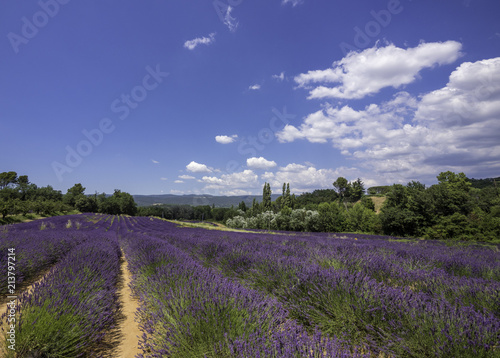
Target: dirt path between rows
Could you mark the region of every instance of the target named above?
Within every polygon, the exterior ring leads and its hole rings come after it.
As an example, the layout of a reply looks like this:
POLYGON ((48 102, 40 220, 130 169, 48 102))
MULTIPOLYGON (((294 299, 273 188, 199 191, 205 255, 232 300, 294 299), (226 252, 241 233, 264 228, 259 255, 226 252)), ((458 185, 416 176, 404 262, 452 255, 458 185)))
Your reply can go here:
POLYGON ((133 296, 129 285, 131 281, 131 274, 128 269, 126 260, 123 254, 123 259, 121 264, 122 282, 119 292, 119 297, 121 302, 123 318, 120 323, 119 327, 120 333, 120 341, 113 358, 134 358, 138 354, 142 353, 142 351, 139 347, 139 338, 142 334, 138 324, 135 320, 135 316, 138 306, 138 302, 133 296))
MULTIPOLYGON (((129 285, 131 281, 131 274, 128 269, 126 260, 123 254, 120 267, 121 275, 121 279, 118 285, 118 296, 122 307, 118 321, 118 327, 110 333, 109 331, 109 336, 97 350, 97 354, 110 358, 134 358, 143 351, 139 347, 139 338, 142 334, 138 324, 135 320, 135 316, 138 306, 138 302, 133 296, 129 285)), ((8 326, 6 320, 0 323, 0 358, 5 357, 5 353, 3 343, 6 332, 8 326)), ((35 282, 16 293, 19 298, 24 292, 32 292, 36 284, 42 281, 45 276, 50 272, 50 268, 38 276, 35 282)), ((6 305, 8 301, 5 296, 0 299, 1 304, 0 309, 0 315, 7 309, 6 305)))

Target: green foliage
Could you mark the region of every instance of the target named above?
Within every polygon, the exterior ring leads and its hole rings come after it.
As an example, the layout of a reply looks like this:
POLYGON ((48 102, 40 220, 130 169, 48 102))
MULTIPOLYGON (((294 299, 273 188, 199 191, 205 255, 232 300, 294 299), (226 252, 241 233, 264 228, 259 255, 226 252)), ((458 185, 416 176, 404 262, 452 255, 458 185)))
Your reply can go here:
POLYGON ((500 177, 496 177, 498 178, 477 179, 472 178, 467 180, 471 183, 471 188, 483 189, 486 188, 498 188, 498 185, 500 185, 500 177))
POLYGON ((0 189, 3 189, 9 187, 9 185, 17 183, 17 173, 13 171, 9 171, 11 172, 4 172, 0 173, 0 189))
POLYGON ((318 189, 320 190, 315 190, 311 193, 304 193, 300 195, 296 198, 296 207, 300 208, 313 209, 317 209, 318 204, 325 202, 332 202, 338 199, 338 195, 335 190, 331 189, 318 189))
POLYGON ((341 201, 346 201, 355 202, 361 199, 364 194, 364 183, 359 178, 351 183, 347 181, 348 180, 342 177, 339 177, 333 184, 336 190, 341 201))
POLYGON ((351 183, 350 184, 350 199, 353 203, 361 199, 364 194, 364 183, 358 178, 357 180, 351 183))
POLYGON ((133 216, 137 214, 138 209, 136 204, 132 196, 125 192, 115 189, 113 195, 108 197, 104 194, 99 195, 97 199, 98 206, 99 212, 107 214, 114 215, 124 214, 133 216))
POLYGON ((347 180, 343 177, 339 177, 333 184, 339 196, 341 201, 342 201, 347 197, 349 197, 350 187, 350 186, 347 180))
MULTIPOLYGON (((153 205, 155 206, 142 207, 138 207, 137 212, 137 216, 155 216, 171 220, 197 220, 224 222, 238 215, 245 215, 245 211, 240 209, 228 208, 218 208, 207 205, 200 206, 180 205, 153 205)), ((252 209, 247 208, 247 213, 251 213, 252 209)))
POLYGON ((361 203, 364 207, 373 211, 375 211, 375 204, 373 200, 369 197, 367 196, 365 196, 361 198, 361 203))
POLYGON ((496 216, 498 212, 496 205, 500 206, 500 197, 496 188, 490 186, 483 189, 471 188, 471 184, 463 173, 448 172, 439 173, 438 178, 439 183, 428 188, 418 182, 410 182, 405 186, 398 184, 392 186, 380 214, 380 220, 384 234, 400 236, 421 236, 431 239, 481 240, 485 241, 498 240, 499 228, 496 216))
POLYGON ((263 191, 262 210, 264 211, 268 211, 272 209, 272 204, 271 196, 272 192, 270 186, 270 184, 266 182, 264 185, 263 191))
POLYGON ((79 183, 77 184, 67 190, 67 194, 65 194, 63 199, 65 203, 73 207, 75 207, 76 201, 80 198, 84 196, 85 188, 79 183))
POLYGON ((356 203, 347 213, 347 217, 348 231, 355 232, 374 233, 376 229, 377 225, 377 217, 374 211, 366 207, 361 203, 356 203))
POLYGON ((94 213, 98 211, 98 205, 97 201, 95 197, 81 195, 76 198, 75 207, 78 210, 83 213, 94 213))
POLYGON ((247 207, 244 201, 241 201, 238 206, 238 209, 244 211, 242 212, 246 212, 248 208, 247 207))
POLYGON ((367 189, 368 194, 371 195, 385 195, 390 192, 391 188, 391 186, 375 186, 367 189))
POLYGON ((338 202, 334 202, 332 203, 323 203, 318 206, 319 219, 321 231, 330 232, 345 232, 348 228, 348 224, 346 214, 346 210, 343 205, 338 202))
POLYGON ((29 182, 28 176, 24 175, 19 176, 14 172, 5 172, 0 174, 0 213, 2 216, 2 223, 5 222, 7 216, 21 214, 25 216, 34 213, 47 216, 54 215, 61 212, 67 212, 76 209, 82 212, 97 212, 113 214, 122 214, 135 215, 137 212, 137 207, 132 196, 119 190, 115 190, 114 196, 108 197, 104 194, 98 196, 85 196, 85 188, 79 183, 68 189, 64 197, 60 191, 54 190, 52 186, 38 187, 34 184, 29 182))

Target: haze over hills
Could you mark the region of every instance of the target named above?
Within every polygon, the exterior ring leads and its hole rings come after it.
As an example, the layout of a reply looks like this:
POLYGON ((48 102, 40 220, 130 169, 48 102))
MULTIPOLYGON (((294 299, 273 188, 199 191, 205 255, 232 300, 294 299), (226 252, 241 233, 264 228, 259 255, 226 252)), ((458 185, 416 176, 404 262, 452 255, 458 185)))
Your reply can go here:
MULTIPOLYGON (((227 196, 215 196, 207 194, 196 195, 192 194, 188 195, 182 195, 164 194, 162 195, 133 195, 134 199, 138 206, 163 205, 190 205, 195 206, 206 205, 218 207, 231 207, 231 205, 237 206, 243 200, 247 206, 251 206, 254 198, 259 202, 262 200, 262 195, 227 196)), ((276 200, 281 194, 272 194, 272 200, 276 200)))

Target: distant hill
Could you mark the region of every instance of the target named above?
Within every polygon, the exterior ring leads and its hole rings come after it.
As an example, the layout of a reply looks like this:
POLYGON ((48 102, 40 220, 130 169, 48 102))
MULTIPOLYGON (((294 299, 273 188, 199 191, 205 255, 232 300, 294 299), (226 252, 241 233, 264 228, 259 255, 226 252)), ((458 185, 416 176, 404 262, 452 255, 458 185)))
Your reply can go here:
MULTIPOLYGON (((262 195, 232 196, 214 196, 206 194, 207 195, 179 195, 165 194, 163 195, 133 195, 134 199, 138 206, 165 205, 163 204, 172 205, 189 205, 193 206, 208 205, 218 207, 231 207, 231 205, 236 206, 243 200, 247 206, 251 206, 254 198, 259 202, 262 200, 262 195)), ((281 195, 273 194, 271 199, 274 200, 281 195)))

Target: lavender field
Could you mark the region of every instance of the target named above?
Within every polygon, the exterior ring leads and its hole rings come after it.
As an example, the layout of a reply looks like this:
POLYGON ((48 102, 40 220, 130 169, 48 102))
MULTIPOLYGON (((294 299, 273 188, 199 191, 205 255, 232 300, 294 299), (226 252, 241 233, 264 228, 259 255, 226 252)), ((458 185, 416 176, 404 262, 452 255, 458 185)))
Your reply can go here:
POLYGON ((109 335, 116 332, 122 307, 117 295, 117 288, 121 279, 120 262, 126 261, 132 277, 131 289, 138 302, 136 316, 142 336, 134 343, 142 349, 141 357, 442 357, 500 357, 500 253, 497 247, 446 245, 440 242, 400 240, 393 238, 354 234, 262 232, 238 232, 186 227, 154 218, 80 214, 0 227, 0 260, 3 270, 1 275, 3 336, 2 352, 5 357, 114 357, 109 335), (15 308, 14 339, 9 333, 8 295, 12 295, 8 271, 15 273, 17 302, 15 308), (15 266, 9 258, 15 253, 15 266))

